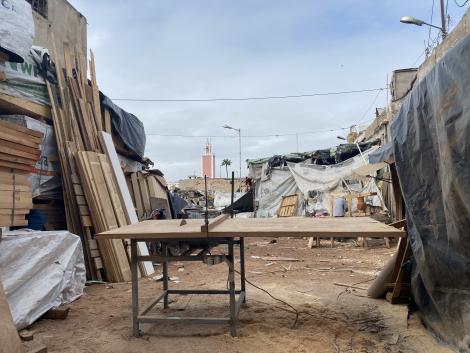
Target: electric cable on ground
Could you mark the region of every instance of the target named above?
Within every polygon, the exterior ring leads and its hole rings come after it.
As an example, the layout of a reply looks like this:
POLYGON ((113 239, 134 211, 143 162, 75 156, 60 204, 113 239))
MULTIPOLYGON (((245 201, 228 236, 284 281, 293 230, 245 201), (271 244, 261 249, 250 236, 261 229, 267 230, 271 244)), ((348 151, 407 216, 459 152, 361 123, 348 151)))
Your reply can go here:
MULTIPOLYGON (((293 324, 290 329, 295 329, 297 325, 300 313, 294 306, 285 301, 274 296, 267 290, 255 284, 250 281, 245 277, 245 282, 249 284, 255 288, 265 293, 273 299, 287 306, 293 310, 296 316, 293 324)), ((237 274, 241 275, 240 271, 234 270, 237 274)))

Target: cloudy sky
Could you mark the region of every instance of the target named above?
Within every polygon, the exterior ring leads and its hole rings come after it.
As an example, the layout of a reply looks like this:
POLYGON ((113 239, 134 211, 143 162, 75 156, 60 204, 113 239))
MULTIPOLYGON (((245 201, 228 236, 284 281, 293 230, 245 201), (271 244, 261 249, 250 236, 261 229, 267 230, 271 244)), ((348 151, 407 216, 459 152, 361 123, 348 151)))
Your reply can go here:
MULTIPOLYGON (((415 66, 424 60, 424 43, 430 36, 427 28, 401 24, 399 20, 402 15, 412 15, 430 22, 433 0, 352 0, 306 1, 298 0, 178 1, 70 0, 73 5, 88 19, 88 43, 95 53, 99 88, 112 98, 163 99, 194 99, 280 96, 383 88, 393 70, 415 66)), ((238 170, 238 141, 233 131, 221 128, 225 123, 242 130, 242 160, 292 152, 326 148, 341 142, 335 137, 348 133, 343 129, 353 124, 367 124, 374 116, 375 107, 385 106, 387 91, 372 92, 275 100, 199 102, 140 102, 116 101, 120 106, 139 117, 144 122, 147 135, 146 155, 152 159, 170 182, 201 172, 200 157, 209 135, 218 166, 223 158, 232 159, 232 169, 238 170)), ((460 19, 464 11, 449 0, 448 11, 454 24, 460 19)), ((439 25, 439 0, 435 0, 433 23, 439 25)), ((432 41, 439 33, 433 29, 430 35, 432 41)))

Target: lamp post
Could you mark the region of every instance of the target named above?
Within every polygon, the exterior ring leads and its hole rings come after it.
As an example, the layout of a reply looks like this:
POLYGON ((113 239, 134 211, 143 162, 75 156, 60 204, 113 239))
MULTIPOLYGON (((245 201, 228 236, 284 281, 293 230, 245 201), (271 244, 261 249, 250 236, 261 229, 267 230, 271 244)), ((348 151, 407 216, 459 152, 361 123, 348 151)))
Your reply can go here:
POLYGON ((442 37, 446 39, 447 33, 447 28, 445 10, 444 0, 440 0, 441 20, 441 27, 436 26, 419 19, 415 18, 411 16, 405 16, 400 19, 400 22, 407 24, 411 24, 419 26, 425 25, 438 29, 442 32, 442 37))
POLYGON ((241 175, 242 167, 242 162, 241 141, 241 130, 239 127, 238 129, 230 126, 229 125, 225 125, 221 127, 235 131, 238 133, 239 141, 239 187, 241 191, 241 183, 242 173, 241 175))

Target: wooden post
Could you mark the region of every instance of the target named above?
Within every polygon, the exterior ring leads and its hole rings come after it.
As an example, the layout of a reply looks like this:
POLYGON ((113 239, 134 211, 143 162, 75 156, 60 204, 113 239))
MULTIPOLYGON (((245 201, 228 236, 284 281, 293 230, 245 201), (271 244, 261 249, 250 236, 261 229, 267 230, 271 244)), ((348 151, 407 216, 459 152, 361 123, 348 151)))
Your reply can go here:
POLYGON ((14 324, 10 310, 4 291, 2 284, 0 280, 0 343, 0 353, 23 353, 22 345, 16 328, 14 324))

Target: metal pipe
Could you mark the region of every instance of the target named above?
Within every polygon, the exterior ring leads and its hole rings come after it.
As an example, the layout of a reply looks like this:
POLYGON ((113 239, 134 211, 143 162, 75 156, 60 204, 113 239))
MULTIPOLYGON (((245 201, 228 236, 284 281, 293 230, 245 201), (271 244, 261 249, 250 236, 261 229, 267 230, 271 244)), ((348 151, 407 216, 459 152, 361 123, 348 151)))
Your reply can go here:
POLYGON ((241 129, 242 128, 238 129, 239 139, 239 191, 241 191, 242 177, 241 170, 242 172, 242 158, 241 141, 241 129))
POLYGON ((163 289, 165 294, 164 299, 164 309, 168 308, 169 304, 168 291, 168 259, 168 245, 167 243, 163 243, 163 253, 165 257, 164 261, 163 262, 163 289))
POLYGON ((131 240, 131 265, 130 263, 131 268, 132 296, 132 312, 133 334, 136 338, 140 336, 138 316, 139 315, 138 292, 138 272, 137 274, 138 269, 137 250, 137 240, 131 240))
POLYGON ((445 9, 444 0, 440 0, 441 14, 441 23, 442 23, 441 27, 442 35, 443 39, 447 37, 447 29, 446 18, 445 9))
POLYGON ((209 223, 208 216, 208 198, 207 181, 207 177, 205 174, 204 178, 205 190, 205 224, 207 232, 208 232, 208 227, 209 223))
MULTIPOLYGON (((240 236, 239 252, 240 250, 240 274, 241 288, 241 292, 244 293, 246 292, 246 286, 245 281, 246 283, 245 271, 245 267, 244 238, 240 236)), ((246 301, 246 295, 244 294, 242 302, 245 303, 246 301)))
POLYGON ((231 214, 231 218, 235 217, 234 216, 234 211, 233 207, 234 201, 234 173, 232 170, 231 183, 231 214))
POLYGON ((229 274, 228 279, 229 283, 230 299, 230 332, 232 337, 235 337, 237 335, 236 328, 236 322, 237 316, 236 309, 237 311, 236 304, 237 306, 235 295, 235 279, 234 256, 234 246, 233 237, 228 239, 228 257, 227 255, 228 262, 229 274))

